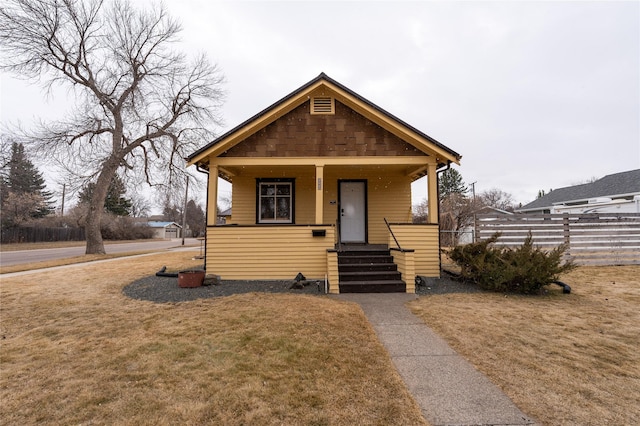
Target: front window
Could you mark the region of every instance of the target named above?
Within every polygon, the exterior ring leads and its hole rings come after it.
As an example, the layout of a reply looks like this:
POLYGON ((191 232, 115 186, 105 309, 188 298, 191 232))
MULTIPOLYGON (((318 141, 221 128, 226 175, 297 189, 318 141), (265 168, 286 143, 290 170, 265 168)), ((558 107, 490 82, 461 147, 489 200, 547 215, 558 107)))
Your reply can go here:
POLYGON ((258 210, 257 215, 258 223, 294 223, 293 215, 294 197, 293 199, 294 187, 292 180, 282 181, 284 180, 276 181, 259 180, 258 185, 258 210))

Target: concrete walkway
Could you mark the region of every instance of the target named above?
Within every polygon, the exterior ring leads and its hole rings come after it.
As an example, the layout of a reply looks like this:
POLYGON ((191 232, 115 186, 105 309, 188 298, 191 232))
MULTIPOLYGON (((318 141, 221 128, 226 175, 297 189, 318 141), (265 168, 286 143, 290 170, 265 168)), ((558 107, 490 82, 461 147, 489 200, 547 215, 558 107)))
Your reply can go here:
POLYGON ((533 425, 535 421, 520 411, 508 397, 486 377, 449 347, 447 343, 428 327, 404 305, 409 301, 415 299, 415 294, 343 294, 336 297, 340 299, 358 303, 373 326, 379 338, 389 353, 395 366, 419 405, 426 420, 435 426, 440 425, 533 425))

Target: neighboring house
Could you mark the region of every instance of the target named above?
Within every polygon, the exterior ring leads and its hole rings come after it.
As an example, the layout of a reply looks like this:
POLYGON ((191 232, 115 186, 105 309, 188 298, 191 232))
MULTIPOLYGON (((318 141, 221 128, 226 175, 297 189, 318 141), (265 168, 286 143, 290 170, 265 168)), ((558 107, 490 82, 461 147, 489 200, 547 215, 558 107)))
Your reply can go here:
POLYGON ((174 222, 156 221, 150 221, 145 224, 154 230, 154 238, 160 238, 165 239, 178 238, 182 237, 180 231, 182 227, 178 224, 174 222))
POLYGON ((208 175, 207 237, 205 263, 207 271, 227 279, 293 279, 300 271, 307 279, 320 280, 327 278, 329 291, 333 293, 352 291, 414 291, 415 275, 436 277, 440 275, 438 225, 437 172, 452 163, 459 164, 461 156, 432 138, 390 114, 324 74, 314 79, 188 157, 186 161, 208 175), (411 215, 411 183, 424 176, 428 177, 427 190, 431 223, 413 225, 411 215), (232 183, 233 214, 226 225, 217 225, 218 176, 232 183), (349 262, 365 262, 367 271, 345 265, 349 262), (385 223, 386 219, 403 250, 399 250, 385 223), (395 264, 371 265, 392 257, 395 264), (387 273, 371 269, 391 269, 387 273))
POLYGON ((232 214, 232 210, 233 209, 229 208, 222 211, 218 214, 217 223, 218 225, 230 223, 231 218, 232 214))
POLYGON ((575 214, 592 213, 640 213, 640 169, 608 175, 591 183, 589 183, 556 189, 515 211, 524 213, 554 214, 569 213, 575 214))

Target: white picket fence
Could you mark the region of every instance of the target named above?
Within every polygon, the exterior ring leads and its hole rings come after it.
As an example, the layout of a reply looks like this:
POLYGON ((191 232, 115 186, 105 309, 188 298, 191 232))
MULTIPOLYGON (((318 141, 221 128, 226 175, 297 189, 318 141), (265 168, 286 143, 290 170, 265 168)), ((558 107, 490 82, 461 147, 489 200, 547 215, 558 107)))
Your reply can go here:
POLYGON ((568 248, 566 255, 574 260, 579 265, 640 265, 640 214, 630 213, 619 215, 599 213, 601 214, 557 214, 535 215, 524 214, 510 215, 490 214, 476 215, 474 222, 474 241, 486 239, 498 232, 502 233, 496 244, 511 247, 521 245, 530 231, 534 245, 551 249, 565 243, 568 248))

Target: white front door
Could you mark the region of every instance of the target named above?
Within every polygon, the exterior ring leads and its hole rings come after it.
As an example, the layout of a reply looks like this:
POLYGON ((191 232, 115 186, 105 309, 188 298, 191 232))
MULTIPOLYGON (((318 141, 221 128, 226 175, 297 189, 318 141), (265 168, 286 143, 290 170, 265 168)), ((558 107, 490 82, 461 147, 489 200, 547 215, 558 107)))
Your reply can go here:
POLYGON ((340 197, 339 205, 340 227, 340 238, 342 243, 366 243, 366 181, 342 181, 339 183, 340 197))

